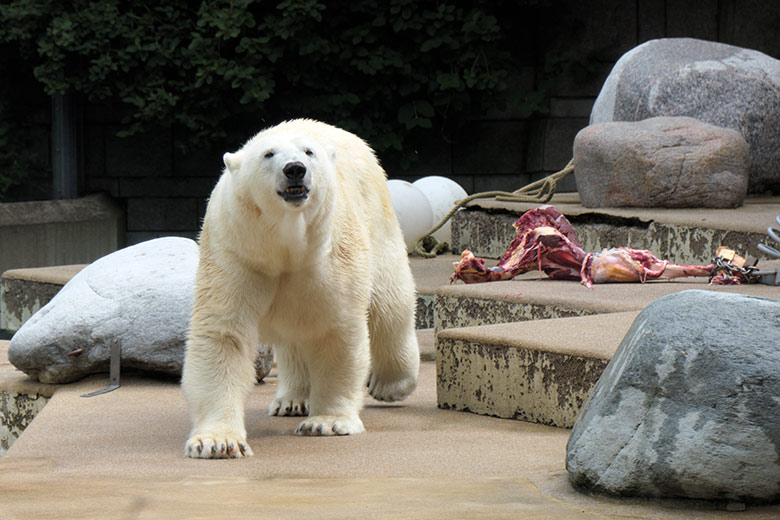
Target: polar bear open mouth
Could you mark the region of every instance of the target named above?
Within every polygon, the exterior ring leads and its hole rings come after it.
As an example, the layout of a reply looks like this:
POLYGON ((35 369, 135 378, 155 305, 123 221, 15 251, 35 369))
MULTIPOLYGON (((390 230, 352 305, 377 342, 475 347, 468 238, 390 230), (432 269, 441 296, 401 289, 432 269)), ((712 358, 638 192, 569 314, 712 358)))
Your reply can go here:
POLYGON ((309 188, 303 185, 296 185, 292 186, 288 186, 284 191, 277 192, 286 202, 301 202, 305 200, 308 196, 309 188))

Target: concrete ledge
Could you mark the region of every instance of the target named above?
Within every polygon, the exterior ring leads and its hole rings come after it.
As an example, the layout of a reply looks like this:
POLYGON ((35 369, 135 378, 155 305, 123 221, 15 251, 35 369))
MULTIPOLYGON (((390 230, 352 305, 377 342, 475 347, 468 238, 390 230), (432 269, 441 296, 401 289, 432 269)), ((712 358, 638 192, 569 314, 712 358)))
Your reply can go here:
MULTIPOLYGON (((592 314, 596 312, 575 308, 570 308, 556 302, 542 303, 518 300, 508 300, 492 298, 490 294, 473 296, 440 294, 436 297, 434 305, 434 331, 440 331, 452 328, 467 327, 500 323, 547 319, 592 314)), ((609 309, 601 312, 611 312, 609 309)))
POLYGON ((61 385, 57 385, 42 383, 31 379, 22 372, 16 369, 8 360, 8 348, 9 342, 0 340, 0 393, 7 393, 34 396, 41 396, 50 398, 61 385))
POLYGON ((450 276, 453 271, 452 264, 460 259, 459 255, 449 255, 445 254, 435 258, 427 259, 410 255, 409 260, 415 281, 417 305, 416 309, 416 329, 426 329, 434 327, 435 300, 438 288, 448 285, 450 276))
POLYGON ((434 310, 435 294, 425 294, 417 292, 416 297, 416 303, 415 326, 416 329, 428 329, 434 327, 434 310))
POLYGON ((34 381, 13 367, 8 361, 7 353, 8 347, 8 341, 0 341, 0 457, 6 452, 48 402, 53 395, 58 386, 45 384, 34 381))
POLYGON ((671 281, 651 281, 643 284, 631 283, 596 284, 591 290, 574 281, 564 281, 538 278, 538 273, 527 273, 509 281, 501 281, 476 284, 462 284, 438 287, 435 305, 435 322, 434 327, 437 332, 447 329, 511 322, 641 310, 651 302, 663 296, 688 289, 714 290, 774 299, 778 298, 778 287, 757 284, 734 286, 710 286, 705 278, 688 278, 671 281))
POLYGON ((57 294, 64 284, 86 265, 71 265, 65 266, 19 269, 9 270, 2 274, 0 281, 0 329, 15 331, 36 312, 45 305, 57 294))
POLYGON ((24 394, 7 393, 0 391, 0 457, 2 457, 15 441, 27 427, 48 402, 49 398, 42 396, 31 396, 24 394))
POLYGON ((571 428, 598 379, 639 312, 617 313, 444 330, 437 335, 437 402, 439 407, 566 428, 571 428))
MULTIPOLYGON (((757 248, 757 244, 766 239, 766 228, 774 223, 775 216, 779 213, 780 197, 760 198, 749 198, 743 207, 732 209, 587 208, 579 204, 579 196, 575 194, 558 194, 548 203, 557 207, 570 221, 578 233, 584 249, 589 252, 596 252, 606 248, 623 246, 651 250, 658 256, 677 263, 710 263, 718 246, 725 245, 743 254, 749 254, 759 258, 766 258, 757 248)), ((512 225, 518 216, 540 204, 510 203, 489 200, 472 202, 465 210, 456 213, 453 219, 453 251, 459 252, 468 248, 479 258, 498 258, 505 252, 515 235, 512 225)))
POLYGON ((777 287, 764 285, 710 286, 705 279, 684 279, 666 282, 599 284, 588 290, 576 282, 567 281, 515 279, 511 281, 439 287, 435 307, 437 382, 437 403, 439 407, 570 428, 609 360, 639 311, 660 297, 691 288, 778 299, 777 287))

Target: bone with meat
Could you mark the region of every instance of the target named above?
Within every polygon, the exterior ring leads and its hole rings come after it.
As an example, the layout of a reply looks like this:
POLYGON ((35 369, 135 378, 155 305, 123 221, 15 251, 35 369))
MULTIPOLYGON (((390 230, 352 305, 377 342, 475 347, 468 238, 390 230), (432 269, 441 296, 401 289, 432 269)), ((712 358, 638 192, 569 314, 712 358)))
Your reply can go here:
POLYGON ((587 254, 582 248, 576 232, 566 218, 553 206, 546 205, 524 213, 513 225, 517 232, 508 250, 501 258, 495 267, 486 267, 484 260, 475 257, 471 251, 465 250, 460 261, 454 264, 454 273, 451 278, 452 283, 461 280, 468 284, 499 280, 508 280, 518 275, 535 269, 554 279, 579 280, 588 288, 597 283, 624 282, 644 282, 648 280, 667 279, 692 276, 710 276, 713 265, 686 265, 674 264, 658 258, 650 251, 633 249, 625 247, 606 249, 598 253, 587 254))

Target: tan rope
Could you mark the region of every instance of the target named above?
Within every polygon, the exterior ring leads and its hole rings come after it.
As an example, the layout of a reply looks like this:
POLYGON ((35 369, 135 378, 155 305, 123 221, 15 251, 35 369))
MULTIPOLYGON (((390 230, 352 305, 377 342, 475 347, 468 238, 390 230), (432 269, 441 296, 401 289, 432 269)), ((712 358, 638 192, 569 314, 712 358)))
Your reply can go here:
POLYGON ((442 227, 457 211, 471 202, 478 199, 493 198, 499 201, 510 202, 524 202, 547 203, 552 197, 559 181, 575 170, 573 158, 562 170, 525 186, 513 192, 493 191, 476 193, 455 202, 453 208, 432 228, 417 241, 414 250, 414 254, 426 258, 433 258, 449 246, 443 242, 436 243, 430 252, 424 251, 423 242, 429 237, 434 240, 431 235, 442 227))

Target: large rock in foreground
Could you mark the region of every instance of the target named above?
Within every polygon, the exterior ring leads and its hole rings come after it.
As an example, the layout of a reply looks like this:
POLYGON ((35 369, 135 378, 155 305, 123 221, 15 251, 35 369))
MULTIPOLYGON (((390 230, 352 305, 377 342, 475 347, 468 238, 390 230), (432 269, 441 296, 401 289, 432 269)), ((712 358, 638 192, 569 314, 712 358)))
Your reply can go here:
POLYGON ((588 207, 696 207, 727 208, 741 206, 747 193, 748 175, 748 145, 737 131, 712 125, 687 117, 655 117, 636 122, 613 122, 588 126, 578 133, 574 142, 575 177, 582 204, 588 207))
MULTIPOLYGON (((68 383, 89 375, 108 371, 110 346, 117 339, 121 345, 121 367, 180 376, 183 364, 186 336, 189 324, 195 275, 198 262, 198 246, 194 241, 184 238, 168 237, 148 241, 117 251, 94 262, 75 275, 52 300, 28 320, 13 337, 9 345, 8 356, 12 364, 33 378, 46 383, 68 383)), ((258 363, 258 377, 262 378, 271 370, 272 349, 261 347, 258 363)))
POLYGON ((780 302, 731 294, 696 290, 685 291, 657 300, 640 313, 595 388, 594 393, 574 426, 567 448, 567 470, 574 486, 588 491, 621 496, 678 497, 755 502, 780 502, 780 302))
POLYGON ((609 75, 592 109, 590 123, 594 124, 616 121, 635 121, 658 116, 688 116, 718 126, 735 129, 740 132, 750 146, 749 192, 754 193, 770 189, 780 194, 780 107, 780 61, 756 51, 718 43, 686 38, 673 38, 649 41, 633 49, 620 58, 609 75))

